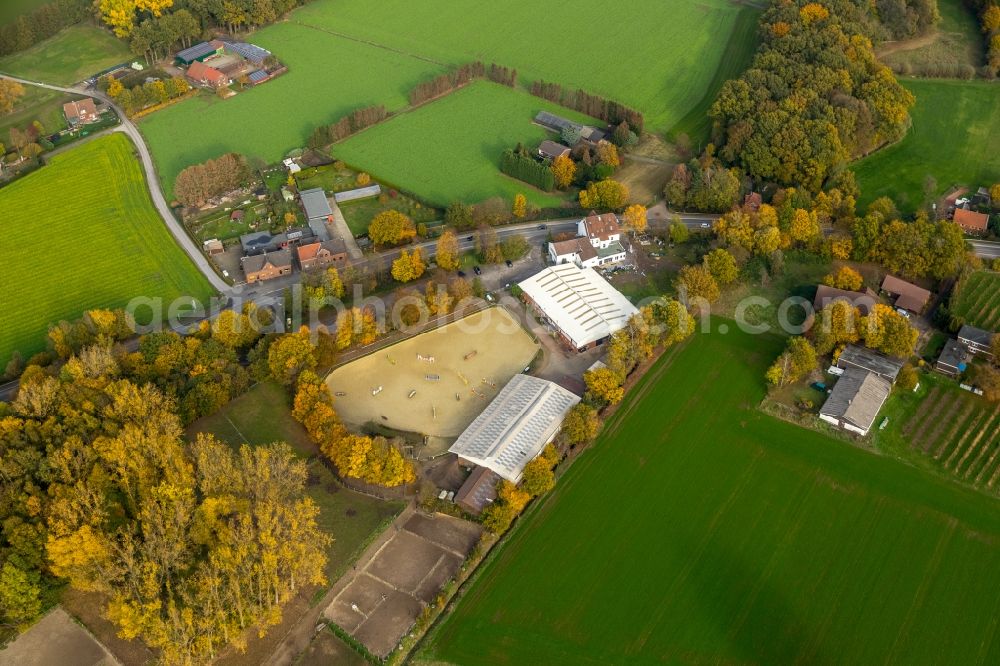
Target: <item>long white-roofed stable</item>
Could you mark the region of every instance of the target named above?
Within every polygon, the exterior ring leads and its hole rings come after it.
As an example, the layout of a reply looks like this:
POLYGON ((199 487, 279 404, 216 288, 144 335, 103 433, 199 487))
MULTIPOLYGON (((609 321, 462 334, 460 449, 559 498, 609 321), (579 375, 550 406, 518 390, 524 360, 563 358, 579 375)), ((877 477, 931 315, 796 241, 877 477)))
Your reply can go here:
POLYGON ((513 483, 520 480, 524 466, 538 455, 557 433, 567 412, 581 400, 578 396, 550 381, 523 374, 514 376, 485 409, 465 430, 449 450, 463 460, 489 469, 513 483))
POLYGON ((558 332, 567 345, 578 350, 584 350, 602 343, 612 334, 624 327, 637 310, 623 295, 591 268, 581 268, 572 263, 565 263, 550 267, 518 284, 528 301, 558 332))

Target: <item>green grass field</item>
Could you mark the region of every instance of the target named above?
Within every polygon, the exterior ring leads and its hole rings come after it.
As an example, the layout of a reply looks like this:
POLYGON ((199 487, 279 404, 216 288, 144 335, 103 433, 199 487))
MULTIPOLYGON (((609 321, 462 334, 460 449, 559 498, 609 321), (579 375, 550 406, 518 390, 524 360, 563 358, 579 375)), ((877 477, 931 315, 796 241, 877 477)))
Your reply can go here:
MULTIPOLYGON (((499 4, 430 0, 417 9, 399 0, 380 3, 353 3, 342 0, 317 0, 293 13, 289 20, 255 32, 251 40, 269 49, 290 67, 287 75, 225 101, 204 95, 147 116, 140 126, 150 142, 165 189, 170 192, 177 173, 185 167, 231 150, 273 161, 303 144, 312 130, 358 107, 381 103, 392 111, 404 107, 409 89, 447 68, 476 59, 517 67, 522 82, 543 79, 609 96, 643 110, 650 130, 666 130, 712 96, 720 63, 737 55, 727 41, 735 33, 740 64, 755 45, 753 33, 735 27, 755 22, 757 12, 723 0, 646 2, 629 0, 610 11, 600 0, 582 0, 569 9, 522 0, 499 4), (636 32, 635 25, 644 26, 649 33, 636 32)), ((402 146, 384 145, 382 162, 403 152, 402 146)), ((684 125, 689 129, 698 122, 689 119, 684 125)))
MULTIPOLYGON (((601 0, 577 0, 571 7, 523 0, 487 4, 473 0, 425 0, 415 12, 413 4, 404 0, 386 0, 376 3, 360 3, 347 0, 327 0, 310 4, 295 15, 296 21, 453 65, 477 59, 515 67, 523 80, 543 79, 605 95, 642 110, 651 129, 667 130, 702 100, 722 60, 740 13, 756 13, 724 0, 648 2, 644 0, 623 0, 612 7, 601 0)), ((755 44, 741 36, 739 40, 751 52, 755 44)))
POLYGON ((1000 181, 1000 96, 995 85, 990 83, 908 79, 902 83, 916 96, 917 104, 911 112, 913 126, 903 140, 855 164, 854 168, 862 194, 860 203, 863 207, 879 196, 888 196, 894 199, 903 211, 912 211, 922 206, 925 178, 931 175, 937 182, 937 194, 943 194, 953 185, 968 185, 973 191, 980 186, 988 186, 1000 181))
POLYGON ((65 28, 54 36, 25 51, 0 59, 0 72, 31 80, 65 86, 73 84, 116 64, 130 61, 133 57, 124 41, 118 39, 110 32, 88 25, 81 24, 65 28))
POLYGON ((380 103, 392 111, 406 106, 408 90, 418 82, 439 72, 441 68, 433 64, 379 48, 339 38, 319 30, 294 23, 279 23, 256 32, 252 37, 254 43, 269 49, 289 67, 289 73, 225 101, 206 93, 144 117, 139 125, 153 153, 164 189, 170 197, 176 176, 183 168, 232 151, 273 161, 282 157, 291 149, 303 146, 314 127, 331 122, 359 107, 380 103))
POLYGON ((974 326, 993 331, 1000 329, 1000 274, 990 271, 976 271, 960 284, 952 298, 951 305, 952 312, 974 326))
POLYGON ((385 501, 352 491, 340 485, 331 471, 315 456, 317 451, 304 429, 291 415, 286 390, 272 382, 264 382, 238 397, 217 413, 198 420, 187 428, 188 437, 193 440, 198 432, 210 433, 236 447, 244 443, 255 445, 280 441, 288 443, 301 458, 310 458, 307 491, 320 508, 319 527, 334 538, 328 549, 327 578, 330 585, 363 550, 379 530, 403 509, 403 503, 385 501))
POLYGON ((476 202, 498 194, 511 201, 518 191, 539 206, 557 206, 565 197, 558 194, 545 193, 499 172, 500 152, 521 142, 532 148, 551 134, 531 121, 539 110, 548 110, 583 122, 586 118, 523 92, 486 81, 478 81, 445 97, 362 132, 334 146, 332 152, 335 157, 356 168, 377 174, 383 180, 443 207, 456 200, 476 202))
POLYGON ((209 284, 178 246, 153 208, 142 172, 129 139, 119 133, 94 140, 53 158, 51 164, 0 190, 0 199, 6 242, 0 245, 0 260, 6 276, 0 294, 0 312, 5 313, 0 330, 0 363, 5 363, 14 350, 19 350, 25 358, 44 348, 47 327, 63 319, 76 319, 88 308, 123 307, 135 296, 162 297, 168 301, 184 295, 204 299, 213 293, 209 284))
POLYGON ((486 563, 451 615, 433 633, 420 657, 426 661, 468 664, 730 663, 987 664, 1000 660, 1000 641, 996 633, 1000 599, 987 581, 1000 562, 1000 503, 886 456, 873 455, 840 441, 769 417, 754 409, 764 394, 762 372, 781 347, 780 339, 730 333, 697 336, 682 348, 670 351, 634 389, 594 446, 573 464, 552 494, 527 514, 498 553, 486 563))

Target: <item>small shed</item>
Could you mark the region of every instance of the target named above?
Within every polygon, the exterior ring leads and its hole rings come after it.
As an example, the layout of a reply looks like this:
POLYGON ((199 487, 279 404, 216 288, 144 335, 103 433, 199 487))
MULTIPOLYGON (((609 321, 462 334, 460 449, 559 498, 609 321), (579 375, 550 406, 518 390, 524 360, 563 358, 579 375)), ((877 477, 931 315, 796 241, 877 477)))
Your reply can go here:
POLYGON ((235 209, 237 210, 233 210, 230 216, 230 220, 234 222, 242 222, 245 216, 244 210, 239 209, 235 209))

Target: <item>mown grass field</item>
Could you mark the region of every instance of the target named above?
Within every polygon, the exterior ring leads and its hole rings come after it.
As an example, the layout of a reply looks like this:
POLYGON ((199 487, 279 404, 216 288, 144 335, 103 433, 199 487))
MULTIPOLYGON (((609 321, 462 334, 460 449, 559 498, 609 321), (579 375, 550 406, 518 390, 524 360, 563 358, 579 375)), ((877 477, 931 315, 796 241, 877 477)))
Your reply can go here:
POLYGON ((129 61, 134 58, 125 41, 118 39, 111 33, 89 25, 79 24, 64 29, 54 36, 23 52, 0 58, 0 72, 31 80, 65 86, 74 84, 113 65, 129 61))
POLYGON ((954 314, 963 318, 968 324, 988 330, 995 331, 1000 330, 1000 274, 990 271, 976 271, 960 284, 952 297, 951 309, 954 314))
MULTIPOLYGON (((757 14, 725 0, 666 0, 659 2, 623 0, 611 6, 601 0, 578 0, 570 6, 521 0, 487 4, 473 0, 428 0, 419 4, 419 11, 407 0, 360 3, 347 0, 328 0, 310 4, 295 15, 297 21, 452 65, 477 59, 515 67, 524 81, 542 79, 608 96, 642 110, 651 129, 667 130, 702 100, 722 61, 740 13, 757 14)), ((738 42, 752 52, 753 40, 740 35, 738 42)))
POLYGON ((282 157, 291 149, 302 146, 315 127, 332 122, 356 108, 379 103, 394 111, 405 106, 409 89, 422 80, 437 74, 442 68, 434 64, 380 48, 337 37, 325 32, 293 22, 274 24, 253 34, 252 42, 272 51, 290 70, 285 75, 227 100, 204 94, 144 117, 139 124, 153 154, 163 186, 169 198, 177 174, 185 167, 234 151, 273 162, 282 157))
POLYGON ((988 186, 1000 181, 1000 94, 992 83, 910 79, 902 82, 915 95, 917 102, 911 113, 913 126, 903 140, 855 164, 854 168, 862 194, 860 203, 863 207, 879 196, 888 196, 894 199, 903 211, 914 211, 923 203, 925 178, 931 175, 937 182, 936 194, 943 194, 954 185, 968 185, 973 191, 980 186, 988 186))
POLYGON ((915 463, 987 493, 996 494, 1000 487, 1000 409, 968 391, 961 390, 956 381, 937 374, 925 374, 916 392, 895 394, 882 413, 891 420, 886 429, 875 434, 875 441, 884 450, 911 460, 915 463))
POLYGON ((328 560, 326 574, 330 585, 341 574, 380 529, 403 509, 403 503, 380 500, 348 489, 339 484, 333 474, 316 456, 317 450, 300 424, 292 417, 285 389, 272 382, 264 382, 238 397, 217 413, 198 420, 187 428, 188 437, 193 440, 199 432, 209 433, 235 447, 245 444, 260 445, 279 441, 288 443, 301 458, 310 458, 307 491, 320 508, 319 527, 334 538, 327 550, 328 560))
POLYGON ((5 242, 0 245, 0 260, 5 278, 0 293, 0 363, 5 363, 16 348, 25 358, 45 347, 46 328, 62 319, 76 319, 87 309, 122 307, 136 296, 161 297, 167 302, 182 295, 205 299, 214 291, 175 242, 151 204, 144 177, 130 141, 124 135, 116 134, 92 141, 53 158, 51 164, 0 190, 0 209, 3 213, 5 242))
POLYGON ((499 552, 486 563, 453 612, 433 633, 421 655, 422 660, 464 664, 701 663, 989 664, 1000 660, 1000 640, 995 633, 1000 601, 987 580, 1000 561, 1000 503, 887 456, 876 456, 825 435, 770 418, 754 408, 765 392, 761 375, 782 344, 779 339, 732 333, 695 336, 686 346, 668 354, 634 390, 592 449, 577 460, 545 501, 530 510, 499 552))
MULTIPOLYGON (((645 113, 650 130, 665 131, 699 105, 706 106, 720 81, 716 74, 722 62, 743 62, 755 45, 754 32, 735 28, 755 23, 757 12, 723 0, 646 2, 630 0, 611 9, 600 0, 581 0, 570 9, 522 0, 499 4, 433 0, 416 7, 398 0, 379 3, 353 3, 340 0, 317 0, 291 14, 289 20, 255 32, 251 40, 273 51, 291 69, 287 75, 224 102, 206 94, 152 114, 140 124, 149 141, 165 188, 170 193, 177 173, 185 167, 232 150, 272 161, 304 143, 315 126, 333 121, 355 108, 379 103, 394 111, 405 106, 407 93, 418 83, 456 65, 476 59, 517 67, 522 84, 538 79, 559 82, 571 90, 578 87, 634 105, 645 113), (740 58, 727 43, 734 34, 740 58), (648 35, 634 28, 647 25, 648 35)), ((383 146, 384 160, 402 153, 404 147, 390 144, 383 146)))
POLYGON ((377 174, 380 179, 407 191, 417 193, 426 200, 443 208, 456 199, 473 203, 498 194, 511 202, 516 193, 524 193, 529 200, 539 206, 554 206, 564 200, 564 194, 543 192, 500 173, 499 164, 502 151, 520 142, 531 148, 552 134, 532 122, 538 111, 546 110, 585 122, 586 117, 557 106, 523 92, 486 81, 477 81, 438 100, 396 117, 351 137, 332 148, 333 156, 356 168, 377 174))

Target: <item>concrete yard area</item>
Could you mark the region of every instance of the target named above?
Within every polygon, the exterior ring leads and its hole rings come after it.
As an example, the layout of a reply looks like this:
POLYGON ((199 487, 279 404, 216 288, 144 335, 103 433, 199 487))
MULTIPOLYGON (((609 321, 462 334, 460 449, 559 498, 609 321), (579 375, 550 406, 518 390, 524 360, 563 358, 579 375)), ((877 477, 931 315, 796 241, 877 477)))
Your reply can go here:
POLYGON ((413 624, 423 607, 431 603, 446 582, 453 577, 481 535, 482 529, 479 525, 441 514, 428 515, 414 512, 396 531, 371 558, 359 564, 356 570, 338 582, 339 591, 324 612, 324 616, 344 629, 376 655, 383 658, 390 653, 413 624))
POLYGON ((337 368, 327 377, 327 385, 333 395, 337 412, 347 425, 358 427, 369 421, 397 429, 435 437, 457 437, 511 378, 529 365, 540 347, 505 308, 493 307, 409 339, 337 368))
POLYGON ((62 608, 57 607, 2 650, 0 650, 0 665, 35 666, 47 666, 57 664, 61 666, 111 666, 119 664, 106 648, 81 626, 74 621, 62 608))

